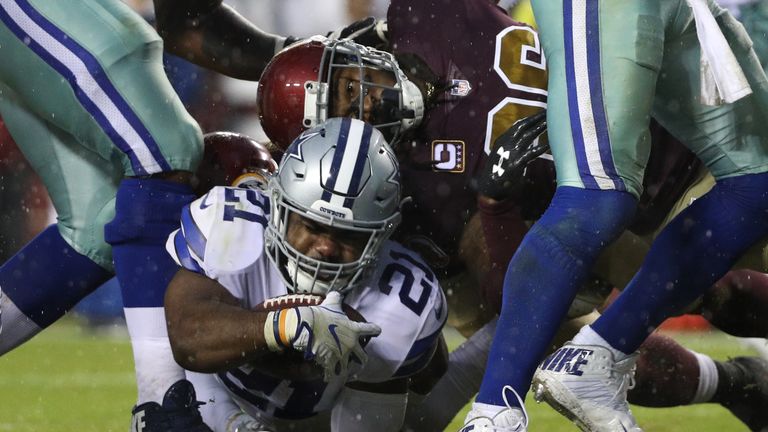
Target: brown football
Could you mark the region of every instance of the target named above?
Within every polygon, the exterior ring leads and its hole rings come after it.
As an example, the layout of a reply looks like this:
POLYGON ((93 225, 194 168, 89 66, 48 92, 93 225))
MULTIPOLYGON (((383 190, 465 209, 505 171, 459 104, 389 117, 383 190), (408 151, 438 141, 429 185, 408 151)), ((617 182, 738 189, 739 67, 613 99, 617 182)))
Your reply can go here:
POLYGON ((259 142, 252 138, 245 135, 231 132, 212 132, 204 135, 204 156, 195 174, 195 192, 199 197, 208 192, 213 186, 232 186, 242 177, 246 175, 253 175, 263 177, 264 173, 274 173, 277 169, 277 163, 282 155, 282 151, 269 142, 259 142))
MULTIPOLYGON (((266 354, 256 361, 250 362, 252 366, 262 372, 275 377, 295 381, 305 381, 323 378, 323 369, 312 360, 304 360, 304 353, 288 350, 281 353, 272 353, 266 354)), ((288 294, 269 299, 260 304, 256 305, 253 309, 257 311, 272 311, 299 306, 311 306, 320 304, 325 296, 312 294, 288 294)), ((358 322, 366 322, 363 316, 352 307, 343 302, 342 309, 350 320, 358 322)))

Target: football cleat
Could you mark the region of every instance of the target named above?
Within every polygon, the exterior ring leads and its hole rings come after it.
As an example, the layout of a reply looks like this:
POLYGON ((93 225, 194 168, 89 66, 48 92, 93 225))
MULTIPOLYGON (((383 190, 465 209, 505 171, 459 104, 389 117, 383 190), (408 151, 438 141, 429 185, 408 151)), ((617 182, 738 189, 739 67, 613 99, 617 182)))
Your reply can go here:
POLYGON ((502 396, 507 407, 490 417, 487 412, 474 406, 467 415, 464 426, 458 432, 527 432, 528 420, 527 414, 523 406, 523 401, 514 389, 510 386, 505 386, 502 391, 502 396), (519 403, 521 408, 511 407, 506 398, 506 389, 511 390, 516 397, 519 403))
POLYGON ((546 358, 538 367, 534 376, 532 385, 535 401, 545 401, 576 424, 581 430, 591 432, 642 432, 631 413, 627 401, 627 390, 633 386, 636 354, 616 363, 612 354, 607 348, 598 346, 566 344, 546 358))
POLYGON ((210 428, 204 424, 198 408, 204 403, 196 401, 196 396, 193 385, 188 380, 180 380, 172 385, 164 395, 162 406, 156 402, 147 402, 137 406, 132 411, 131 432, 213 432, 210 428))
POLYGON ((727 408, 753 431, 768 431, 768 394, 768 361, 757 357, 737 357, 726 361, 743 372, 744 380, 743 385, 739 385, 732 393, 733 397, 720 403, 727 408))

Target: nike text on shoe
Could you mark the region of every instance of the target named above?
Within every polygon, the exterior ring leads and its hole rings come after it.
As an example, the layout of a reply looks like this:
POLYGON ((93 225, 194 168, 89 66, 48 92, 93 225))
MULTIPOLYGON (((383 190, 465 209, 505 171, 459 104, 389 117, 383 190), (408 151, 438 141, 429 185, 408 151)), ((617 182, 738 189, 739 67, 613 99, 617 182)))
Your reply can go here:
POLYGON ((472 410, 468 413, 464 425, 458 432, 527 432, 528 418, 522 400, 515 390, 510 386, 505 386, 502 390, 502 394, 506 407, 497 413, 490 416, 482 409, 478 409, 474 404, 472 410), (508 389, 515 395, 519 403, 520 408, 515 407, 511 407, 507 400, 506 393, 508 389))
POLYGON ((598 346, 574 345, 568 343, 543 360, 538 367, 533 379, 532 387, 535 399, 539 402, 545 400, 554 408, 571 420, 583 431, 596 432, 642 432, 631 413, 626 399, 627 391, 633 384, 636 355, 631 356, 619 362, 615 361, 612 353, 606 348, 598 346))
POLYGON ((172 385, 164 395, 162 406, 155 402, 147 402, 137 406, 132 410, 131 432, 211 432, 210 428, 204 424, 198 408, 204 403, 196 401, 196 396, 193 385, 188 380, 180 380, 172 385))

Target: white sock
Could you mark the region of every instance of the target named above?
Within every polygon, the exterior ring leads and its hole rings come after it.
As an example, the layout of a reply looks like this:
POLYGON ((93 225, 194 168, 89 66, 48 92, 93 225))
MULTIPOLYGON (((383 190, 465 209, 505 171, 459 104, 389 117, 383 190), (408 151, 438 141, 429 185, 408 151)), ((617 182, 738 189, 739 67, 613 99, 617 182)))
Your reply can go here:
POLYGON ((708 356, 689 350, 689 351, 695 355, 699 366, 699 379, 697 389, 692 401, 692 403, 705 403, 710 401, 716 392, 719 381, 719 378, 717 368, 713 359, 708 356))
POLYGON ((606 348, 612 353, 616 362, 623 360, 629 357, 629 355, 619 350, 612 347, 607 341, 594 331, 590 325, 586 325, 575 335, 571 343, 575 345, 591 345, 606 348))
POLYGON ((161 403, 165 393, 171 385, 185 377, 184 369, 177 364, 173 357, 168 337, 164 311, 162 307, 146 308, 125 308, 124 312, 133 350, 138 394, 137 405, 150 401, 161 403))

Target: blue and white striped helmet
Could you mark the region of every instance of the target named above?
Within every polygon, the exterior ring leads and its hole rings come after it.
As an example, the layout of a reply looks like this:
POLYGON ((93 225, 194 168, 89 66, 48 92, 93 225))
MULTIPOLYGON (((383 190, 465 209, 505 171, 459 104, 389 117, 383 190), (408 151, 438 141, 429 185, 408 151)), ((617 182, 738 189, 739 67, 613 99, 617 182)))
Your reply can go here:
POLYGON ((269 259, 280 269, 286 283, 294 292, 324 294, 330 290, 345 291, 363 282, 369 270, 374 267, 381 244, 392 234, 400 220, 400 190, 399 169, 394 153, 378 130, 363 121, 350 118, 332 118, 320 125, 304 132, 291 144, 284 154, 277 173, 270 179, 269 188, 273 209, 267 229, 266 246, 269 259), (350 263, 329 263, 302 254, 286 241, 289 216, 292 212, 335 228, 368 234, 366 246, 358 259, 350 263))

